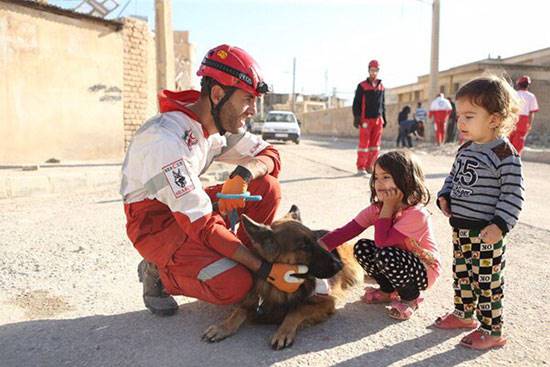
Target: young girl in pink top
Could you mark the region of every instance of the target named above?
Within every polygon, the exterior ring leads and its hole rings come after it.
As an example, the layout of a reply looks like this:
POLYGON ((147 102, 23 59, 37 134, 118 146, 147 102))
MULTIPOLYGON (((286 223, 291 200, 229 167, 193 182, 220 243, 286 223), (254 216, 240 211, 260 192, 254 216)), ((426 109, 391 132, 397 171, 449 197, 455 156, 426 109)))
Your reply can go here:
POLYGON ((402 320, 409 319, 422 300, 420 291, 428 289, 440 274, 440 263, 439 256, 432 232, 428 212, 424 206, 429 202, 430 196, 425 184, 423 173, 415 157, 407 151, 391 151, 379 157, 375 164, 375 168, 370 180, 371 205, 364 209, 352 220, 342 227, 328 233, 318 241, 330 251, 361 233, 367 228, 374 225, 375 235, 374 241, 367 239, 361 239, 354 245, 354 255, 364 269, 378 284, 380 288, 368 287, 362 300, 367 303, 390 303, 389 316, 402 320))

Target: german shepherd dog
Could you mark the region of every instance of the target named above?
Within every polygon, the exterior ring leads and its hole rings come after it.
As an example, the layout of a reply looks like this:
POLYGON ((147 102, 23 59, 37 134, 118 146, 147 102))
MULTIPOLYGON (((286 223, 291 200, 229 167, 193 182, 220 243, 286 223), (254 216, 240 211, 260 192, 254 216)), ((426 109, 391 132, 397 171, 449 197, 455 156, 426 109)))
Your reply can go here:
POLYGON ((265 280, 257 279, 251 291, 232 313, 223 322, 211 326, 204 332, 202 339, 209 342, 217 342, 237 332, 240 326, 247 320, 263 323, 281 324, 271 340, 272 349, 278 350, 291 346, 294 342, 298 327, 311 325, 325 321, 335 312, 336 300, 344 295, 346 289, 356 284, 362 273, 362 269, 353 257, 353 247, 349 244, 344 244, 331 253, 318 245, 317 240, 328 231, 313 231, 302 224, 298 208, 293 205, 289 213, 281 219, 273 222, 271 226, 256 223, 245 215, 241 216, 241 222, 252 241, 254 252, 260 257, 272 263, 303 264, 308 266, 308 272, 297 276, 305 279, 296 292, 291 294, 280 291, 265 280), (315 293, 316 283, 315 278, 328 279, 331 286, 331 295, 315 293))

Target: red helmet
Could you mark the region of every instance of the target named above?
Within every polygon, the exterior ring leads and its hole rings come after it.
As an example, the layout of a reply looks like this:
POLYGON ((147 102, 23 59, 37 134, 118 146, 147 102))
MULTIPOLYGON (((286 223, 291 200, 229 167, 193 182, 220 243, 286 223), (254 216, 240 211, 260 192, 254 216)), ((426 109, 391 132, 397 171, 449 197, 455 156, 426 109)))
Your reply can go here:
POLYGON ((531 84, 531 80, 529 76, 525 75, 519 77, 516 82, 516 85, 527 84, 527 85, 531 84))
POLYGON ((257 63, 247 52, 240 48, 231 46, 224 44, 209 50, 203 59, 196 75, 204 77, 210 77, 225 86, 238 88, 255 95, 258 96, 269 91, 268 85, 262 79, 257 63))
POLYGON ((378 60, 371 60, 368 65, 369 70, 370 68, 374 68, 379 69, 379 64, 378 60))

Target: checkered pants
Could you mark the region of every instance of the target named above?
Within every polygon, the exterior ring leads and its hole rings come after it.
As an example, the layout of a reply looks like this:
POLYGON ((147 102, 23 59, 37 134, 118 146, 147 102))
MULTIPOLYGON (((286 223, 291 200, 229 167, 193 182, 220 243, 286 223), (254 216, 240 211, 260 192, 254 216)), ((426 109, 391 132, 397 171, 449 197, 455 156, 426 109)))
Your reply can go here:
POLYGON ((454 314, 462 319, 472 319, 475 311, 477 317, 481 324, 481 331, 494 336, 500 336, 502 327, 502 304, 504 280, 502 274, 505 264, 504 258, 505 246, 502 240, 492 245, 483 243, 479 236, 480 230, 458 229, 453 229, 453 245, 454 249, 453 260, 453 274, 455 295, 454 300, 455 307, 454 314))
POLYGON ((426 268, 417 256, 410 252, 393 247, 387 247, 382 249, 378 248, 372 240, 365 239, 361 239, 354 245, 354 256, 370 277, 376 280, 383 292, 390 293, 396 290, 402 300, 411 301, 419 297, 420 291, 427 289, 428 282, 426 268))

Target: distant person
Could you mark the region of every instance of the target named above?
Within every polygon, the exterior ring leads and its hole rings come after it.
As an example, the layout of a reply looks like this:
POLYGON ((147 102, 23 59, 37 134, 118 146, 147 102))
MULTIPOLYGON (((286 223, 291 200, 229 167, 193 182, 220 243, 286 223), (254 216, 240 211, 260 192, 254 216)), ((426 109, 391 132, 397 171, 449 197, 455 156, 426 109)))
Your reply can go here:
POLYGON ((535 95, 527 89, 531 83, 530 77, 525 75, 519 78, 516 83, 517 87, 517 92, 523 103, 521 107, 519 119, 514 130, 510 136, 510 140, 520 155, 525 145, 525 140, 533 124, 535 114, 539 109, 537 99, 535 95))
POLYGON ((424 124, 427 120, 427 110, 422 107, 422 103, 418 101, 417 106, 413 115, 413 118, 417 121, 422 121, 424 124))
POLYGON ((380 148, 382 136, 382 130, 386 125, 384 96, 385 96, 384 87, 381 80, 377 78, 379 70, 379 64, 377 60, 371 60, 368 65, 369 77, 358 85, 356 90, 352 108, 354 117, 354 127, 359 128, 359 141, 356 164, 358 176, 365 176, 373 172, 374 163, 377 159, 380 148))
POLYGON ((369 227, 374 227, 374 240, 361 238, 354 246, 354 256, 369 276, 377 282, 379 287, 367 287, 362 301, 368 304, 389 303, 389 317, 401 320, 409 319, 417 309, 422 301, 421 292, 432 286, 440 274, 440 257, 433 233, 429 211, 425 208, 430 198, 421 166, 415 156, 405 150, 396 150, 384 154, 377 159, 374 172, 370 179, 370 205, 358 213, 356 217, 343 226, 323 236, 318 242, 328 250, 332 250, 361 234, 369 227))
POLYGON ((465 347, 482 350, 503 346, 507 340, 502 336, 503 320, 503 270, 505 266, 505 250, 504 237, 517 224, 524 198, 521 158, 506 137, 513 128, 519 110, 516 94, 506 81, 496 77, 483 77, 472 80, 461 87, 456 96, 458 127, 468 142, 460 147, 451 170, 438 194, 437 204, 445 216, 449 217, 453 232, 453 267, 454 311, 437 319, 434 326, 443 329, 476 329, 461 340, 460 344, 465 347))
POLYGON ((451 105, 452 110, 447 123, 446 134, 445 139, 445 143, 451 143, 455 141, 456 139, 457 134, 456 119, 456 109, 455 104, 449 96, 448 99, 451 105))
POLYGON ((411 134, 413 128, 414 120, 409 120, 409 116, 411 109, 407 104, 398 115, 398 134, 396 142, 396 146, 399 147, 400 145, 404 147, 412 147, 412 143, 411 134))
POLYGON ((440 145, 443 143, 445 136, 445 129, 447 121, 452 111, 452 107, 448 99, 447 100, 442 92, 432 101, 430 108, 429 115, 430 118, 433 118, 434 124, 434 136, 436 145, 440 145))

